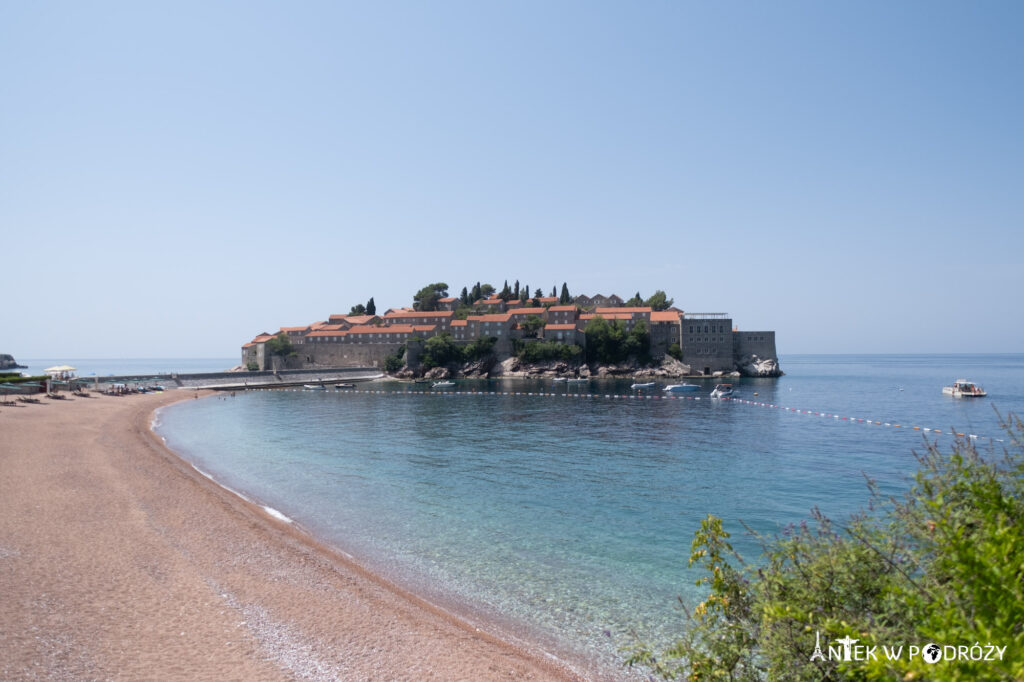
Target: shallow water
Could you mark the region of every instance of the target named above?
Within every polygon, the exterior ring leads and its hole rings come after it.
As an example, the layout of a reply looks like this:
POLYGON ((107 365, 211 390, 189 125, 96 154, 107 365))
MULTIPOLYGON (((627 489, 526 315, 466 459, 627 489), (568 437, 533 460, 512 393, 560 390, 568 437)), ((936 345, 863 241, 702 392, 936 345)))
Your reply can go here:
POLYGON ((805 518, 813 506, 840 518, 866 505, 865 474, 879 481, 884 492, 903 490, 925 436, 949 444, 949 427, 980 436, 1002 437, 993 405, 1004 411, 1024 412, 1024 355, 992 356, 795 356, 782 358, 785 378, 738 381, 738 398, 854 419, 825 417, 747 403, 710 401, 711 381, 689 399, 669 400, 604 397, 630 394, 628 381, 590 382, 589 387, 522 380, 463 382, 449 395, 399 382, 360 383, 358 391, 263 391, 184 402, 163 410, 158 429, 169 445, 219 481, 284 514, 381 573, 441 603, 452 604, 564 654, 618 666, 617 649, 639 636, 654 642, 668 642, 683 622, 674 597, 693 605, 701 598, 686 565, 693 533, 708 512, 724 518, 741 553, 756 559, 758 545, 743 534, 741 523, 766 534, 805 518), (967 400, 943 397, 940 387, 961 376, 980 383, 990 392, 987 399, 967 400), (915 426, 944 431, 942 435, 911 430, 915 426), (575 397, 588 389, 595 397, 575 397))

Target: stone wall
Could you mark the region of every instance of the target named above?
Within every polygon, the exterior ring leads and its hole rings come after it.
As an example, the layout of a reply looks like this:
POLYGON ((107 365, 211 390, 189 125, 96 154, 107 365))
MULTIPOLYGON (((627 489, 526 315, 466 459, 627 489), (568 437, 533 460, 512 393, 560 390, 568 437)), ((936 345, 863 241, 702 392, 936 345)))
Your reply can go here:
POLYGON ((732 319, 723 317, 705 318, 683 318, 682 323, 682 362, 690 366, 695 374, 710 374, 717 371, 732 371, 736 364, 732 327, 732 319))
POLYGON ((777 359, 774 331, 752 331, 748 332, 737 332, 733 333, 734 353, 738 360, 754 355, 763 359, 768 358, 777 359))

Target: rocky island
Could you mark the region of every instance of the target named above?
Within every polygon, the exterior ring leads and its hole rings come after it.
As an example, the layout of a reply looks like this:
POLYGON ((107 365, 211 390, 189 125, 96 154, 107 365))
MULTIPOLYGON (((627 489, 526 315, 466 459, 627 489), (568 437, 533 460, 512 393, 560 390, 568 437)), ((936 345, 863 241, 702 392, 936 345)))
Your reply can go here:
POLYGON ((398 378, 427 378, 522 376, 636 377, 737 376, 772 377, 781 375, 773 331, 740 331, 727 313, 684 312, 662 290, 645 300, 638 293, 627 301, 616 295, 570 296, 566 283, 546 297, 507 282, 500 292, 488 284, 462 288, 461 296, 449 296, 447 283, 429 284, 414 295, 412 307, 391 308, 378 315, 373 298, 343 314, 330 315, 328 319, 304 325, 283 327, 274 333, 263 332, 242 346, 241 364, 250 370, 377 367, 398 378))
POLYGON ((13 369, 24 369, 26 366, 21 365, 16 362, 12 355, 8 354, 0 354, 0 370, 13 369))

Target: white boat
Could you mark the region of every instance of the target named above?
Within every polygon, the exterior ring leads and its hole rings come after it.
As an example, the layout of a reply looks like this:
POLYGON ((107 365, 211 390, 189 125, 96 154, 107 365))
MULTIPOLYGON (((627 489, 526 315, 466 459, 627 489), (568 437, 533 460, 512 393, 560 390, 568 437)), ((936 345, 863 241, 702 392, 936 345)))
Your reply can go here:
POLYGON ((720 399, 732 396, 734 392, 733 388, 731 384, 717 384, 711 393, 711 398, 716 398, 720 399))
POLYGON ((569 383, 585 383, 589 381, 589 378, 583 377, 577 377, 573 378, 568 378, 567 381, 569 383))
POLYGON ((449 388, 457 385, 453 382, 449 381, 437 381, 432 384, 431 388, 436 389, 440 389, 449 388))
POLYGON ((302 386, 304 390, 326 390, 325 386, 321 384, 306 384, 302 386))
POLYGON ((683 384, 669 385, 662 390, 669 393, 676 393, 697 391, 700 387, 697 385, 684 383, 683 384))
POLYGON ((631 390, 637 390, 654 388, 656 386, 656 382, 650 382, 646 383, 635 383, 630 386, 631 390))
POLYGON ((552 380, 557 383, 562 382, 567 382, 567 378, 563 377, 557 377, 552 380))
POLYGON ((942 390, 943 394, 955 397, 985 397, 987 394, 982 387, 964 379, 957 379, 952 386, 945 386, 942 390))

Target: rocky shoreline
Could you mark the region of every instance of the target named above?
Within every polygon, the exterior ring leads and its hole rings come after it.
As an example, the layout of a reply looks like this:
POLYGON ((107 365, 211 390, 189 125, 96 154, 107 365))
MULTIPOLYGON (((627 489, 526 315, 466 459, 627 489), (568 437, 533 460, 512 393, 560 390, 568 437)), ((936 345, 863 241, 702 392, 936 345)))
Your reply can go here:
MULTIPOLYGON (((707 376, 692 371, 692 367, 667 355, 657 365, 641 365, 634 360, 622 364, 600 365, 574 364, 562 361, 528 364, 513 356, 500 361, 492 356, 479 361, 433 368, 424 372, 411 369, 407 366, 389 376, 400 379, 505 378, 555 378, 560 377, 599 378, 659 378, 663 379, 702 378, 707 376)), ((761 377, 778 377, 783 375, 776 358, 759 358, 755 355, 743 358, 734 371, 728 372, 718 371, 708 376, 719 378, 761 377)))

